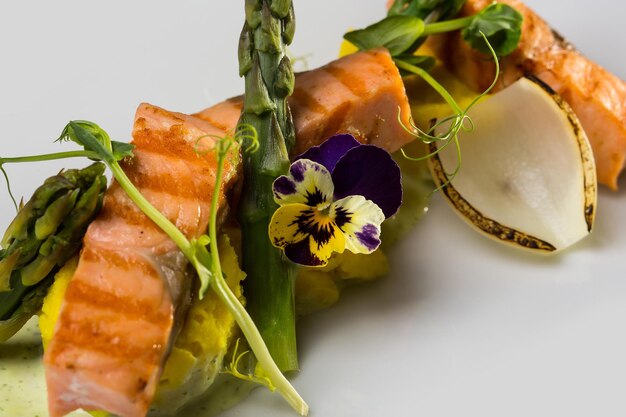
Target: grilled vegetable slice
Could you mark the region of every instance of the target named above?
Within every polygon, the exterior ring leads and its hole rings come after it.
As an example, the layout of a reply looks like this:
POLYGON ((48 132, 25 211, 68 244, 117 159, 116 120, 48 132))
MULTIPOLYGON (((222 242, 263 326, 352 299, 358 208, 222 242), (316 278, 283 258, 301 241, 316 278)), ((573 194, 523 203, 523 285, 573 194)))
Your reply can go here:
MULTIPOLYGON (((475 106, 469 113, 475 127, 473 132, 460 133, 460 153, 451 146, 441 150, 432 160, 431 167, 436 183, 442 187, 448 200, 459 215, 483 233, 502 242, 537 251, 552 252, 566 248, 586 236, 592 229, 596 207, 597 189, 594 160, 589 142, 576 116, 562 98, 538 79, 524 78, 497 94, 475 106), (460 165, 459 154, 463 161, 457 176, 448 175, 460 165)), ((433 143, 430 150, 437 150, 437 144, 433 143)))

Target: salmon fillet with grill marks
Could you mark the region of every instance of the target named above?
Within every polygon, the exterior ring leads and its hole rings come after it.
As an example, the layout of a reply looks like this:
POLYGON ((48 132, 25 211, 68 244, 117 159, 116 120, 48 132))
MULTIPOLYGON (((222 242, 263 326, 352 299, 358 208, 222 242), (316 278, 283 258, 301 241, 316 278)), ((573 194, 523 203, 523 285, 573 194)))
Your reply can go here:
MULTIPOLYGON (((398 111, 404 125, 409 126, 411 111, 402 80, 398 70, 386 49, 376 49, 346 56, 317 69, 297 74, 294 94, 288 99, 294 118, 297 140, 293 155, 301 154, 312 146, 319 145, 329 137, 337 133, 351 133, 360 141, 376 145, 390 152, 394 152, 413 140, 414 136, 406 132, 398 121, 398 111)), ((196 114, 199 118, 216 123, 228 129, 233 128, 240 117, 242 106, 242 97, 235 97, 196 114)))
MULTIPOLYGON (((107 191, 102 212, 90 226, 86 234, 78 268, 68 287, 55 333, 44 357, 51 417, 58 417, 78 408, 108 411, 123 417, 144 417, 152 400, 163 364, 176 334, 178 320, 183 317, 190 283, 186 260, 170 239, 134 205, 115 182, 107 191)), ((198 118, 170 112, 145 104, 138 108, 133 135, 136 156, 124 164, 125 172, 147 199, 189 237, 195 237, 205 232, 208 225, 209 207, 214 185, 216 162, 212 154, 198 156, 196 139, 207 134, 221 136, 235 128, 241 113, 241 98, 228 100, 198 114, 198 118)), ((397 122, 399 108, 406 124, 411 111, 400 75, 386 50, 377 50, 348 56, 319 69, 298 75, 294 97, 290 99, 297 133, 296 152, 302 152, 338 132, 351 132, 360 139, 394 151, 413 139, 397 122)), ((222 199, 237 178, 241 167, 239 155, 232 155, 226 166, 222 199)))
MULTIPOLYGON (((115 183, 107 190, 102 211, 88 229, 77 270, 68 287, 57 327, 44 359, 51 417, 59 417, 78 408, 89 410, 105 410, 124 417, 144 417, 153 398, 162 367, 188 302, 191 279, 187 260, 169 238, 136 207, 122 189, 115 183)), ((144 104, 137 111, 134 131, 135 157, 123 164, 124 170, 143 195, 161 212, 190 238, 203 234, 207 229, 216 171, 216 160, 214 154, 199 155, 194 149, 197 138, 207 134, 223 136, 225 132, 205 121, 144 104)), ((225 165, 225 179, 221 194, 222 208, 226 192, 232 187, 239 168, 239 154, 232 153, 225 165)))
MULTIPOLYGON (((599 182, 616 190, 618 178, 626 159, 626 83, 603 68, 585 57, 559 35, 540 17, 519 0, 498 0, 517 9, 524 17, 521 40, 518 49, 501 61, 502 72, 497 89, 504 88, 525 75, 532 74, 543 80, 568 101, 580 120, 589 138, 594 152, 599 182)), ((434 37, 430 43, 444 62, 462 80, 477 91, 482 91, 490 85, 495 75, 495 66, 485 56, 473 50, 463 41, 457 32, 439 37, 434 37)), ((468 0, 462 11, 462 15, 473 15, 491 4, 493 0, 468 0)))

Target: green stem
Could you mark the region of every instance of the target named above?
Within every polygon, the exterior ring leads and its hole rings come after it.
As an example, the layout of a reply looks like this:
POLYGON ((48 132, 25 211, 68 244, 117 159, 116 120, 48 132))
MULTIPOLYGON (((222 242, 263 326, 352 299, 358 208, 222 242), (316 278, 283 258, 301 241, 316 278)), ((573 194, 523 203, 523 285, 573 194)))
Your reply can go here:
POLYGON ((276 389, 294 409, 301 415, 307 415, 309 407, 294 388, 284 376, 274 361, 270 353, 252 319, 241 305, 238 299, 230 290, 222 276, 214 277, 212 288, 222 301, 227 305, 242 331, 260 366, 270 379, 276 389))
POLYGON ((109 163, 108 165, 116 179, 122 188, 136 205, 156 224, 169 236, 185 255, 187 258, 191 259, 195 257, 191 243, 187 240, 186 236, 161 213, 141 194, 126 175, 118 163, 109 163))
MULTIPOLYGON (((267 234, 270 218, 268 214, 245 210, 246 215, 253 221, 242 221, 243 259, 244 270, 248 275, 246 282, 246 288, 247 306, 271 352, 272 356, 283 372, 298 370, 294 304, 294 294, 293 285, 295 278, 294 274, 295 268, 282 259, 282 255, 280 251, 272 246, 267 234)), ((263 192, 267 197, 259 196, 258 204, 267 207, 268 211, 275 211, 275 204, 271 196, 271 183, 274 181, 267 178, 267 181, 255 182, 259 194, 263 192)))
POLYGON ((284 258, 281 251, 273 246, 268 236, 268 228, 272 215, 278 207, 273 198, 272 184, 276 177, 286 173, 289 167, 289 152, 295 141, 295 130, 287 101, 294 88, 294 75, 292 66, 286 54, 286 46, 291 43, 295 26, 292 0, 246 0, 246 23, 242 31, 239 48, 240 74, 245 77, 245 95, 241 121, 258 131, 259 151, 244 156, 244 173, 242 197, 239 206, 239 217, 242 233, 242 266, 247 275, 245 283, 247 307, 279 368, 284 372, 298 370, 294 300, 294 286, 296 267, 284 258))
POLYGON ((427 24, 424 29, 422 36, 428 36, 442 33, 449 32, 462 29, 468 26, 473 20, 475 16, 470 16, 441 22, 427 24))
POLYGON ((65 159, 79 157, 85 157, 91 159, 99 160, 102 158, 97 153, 88 151, 66 151, 68 152, 63 152, 48 154, 31 156, 21 157, 14 157, 4 158, 0 157, 0 165, 7 163, 36 162, 49 161, 54 160, 65 159))
POLYGON ((464 111, 458 104, 447 90, 433 77, 429 73, 423 69, 400 60, 394 58, 394 61, 399 68, 409 71, 421 77, 434 89, 439 93, 453 110, 455 113, 460 114, 464 113, 464 111))
MULTIPOLYGON (((216 188, 213 193, 209 226, 210 247, 212 261, 211 268, 212 276, 204 276, 202 281, 207 282, 211 280, 211 288, 225 304, 237 322, 248 342, 260 365, 267 374, 275 388, 300 415, 306 415, 308 411, 308 406, 289 382, 283 375, 273 359, 252 319, 228 286, 223 276, 219 259, 217 240, 217 215, 219 199, 219 186, 222 180, 224 161, 224 155, 218 155, 218 164, 216 176, 216 188)), ((108 164, 114 176, 122 188, 139 208, 169 236, 191 262, 200 275, 209 275, 208 265, 203 264, 198 258, 191 243, 187 239, 184 234, 154 207, 136 188, 117 163, 108 164)))
POLYGON ((1 162, 0 163, 0 171, 2 174, 5 180, 7 187, 8 193, 11 199, 17 213, 19 210, 19 208, 16 200, 11 189, 10 181, 8 175, 4 169, 1 162))
MULTIPOLYGON (((308 406, 281 372, 271 355, 252 319, 228 286, 222 274, 217 241, 217 210, 219 198, 219 193, 217 189, 212 198, 211 219, 209 227, 210 247, 213 260, 213 271, 214 275, 212 288, 221 300, 226 304, 233 315, 243 333, 259 364, 270 379, 276 389, 296 411, 303 415, 308 414, 308 406)), ((221 183, 223 173, 224 157, 219 157, 216 178, 216 185, 221 183)))
POLYGON ((94 152, 84 151, 67 151, 69 152, 64 152, 40 155, 21 157, 10 157, 6 158, 0 157, 0 169, 5 179, 9 195, 17 211, 19 210, 17 203, 11 189, 9 178, 2 166, 6 163, 36 162, 56 160, 79 157, 85 157, 91 159, 99 160, 100 156, 94 152))
MULTIPOLYGON (((223 275, 219 256, 217 236, 217 215, 219 200, 219 189, 217 186, 212 197, 210 217, 209 227, 210 251, 213 254, 212 259, 212 270, 215 276, 223 279, 223 275)), ((221 184, 223 174, 224 158, 222 155, 218 155, 216 178, 216 184, 221 184)))
POLYGON ((436 150, 428 154, 421 157, 415 157, 409 156, 403 148, 401 148, 401 152, 405 158, 411 161, 418 162, 426 160, 438 154, 448 147, 448 145, 454 140, 453 136, 451 139, 445 140, 443 145, 439 146, 436 150))

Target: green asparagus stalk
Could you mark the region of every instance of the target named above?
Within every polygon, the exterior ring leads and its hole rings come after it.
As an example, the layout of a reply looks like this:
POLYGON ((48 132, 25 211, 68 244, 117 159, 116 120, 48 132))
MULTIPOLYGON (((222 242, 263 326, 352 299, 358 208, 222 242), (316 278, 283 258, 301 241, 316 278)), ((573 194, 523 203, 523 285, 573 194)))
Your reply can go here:
POLYGON ((239 214, 242 231, 242 258, 243 268, 247 274, 246 293, 248 308, 276 363, 283 372, 298 370, 298 363, 296 347, 293 284, 295 277, 295 266, 284 259, 279 250, 273 247, 268 237, 268 228, 271 217, 277 207, 273 199, 272 184, 276 177, 285 173, 289 166, 289 152, 295 142, 295 133, 291 113, 286 100, 294 89, 294 73, 289 59, 286 54, 286 46, 291 43, 295 29, 294 12, 291 0, 245 0, 246 19, 239 42, 239 74, 245 77, 245 97, 241 122, 255 128, 258 133, 260 147, 258 151, 244 156, 244 182, 239 214))
POLYGON ((97 213, 101 206, 107 179, 103 175, 105 167, 102 163, 95 163, 83 170, 68 170, 49 178, 36 190, 31 198, 20 210, 6 231, 1 243, 3 248, 0 252, 0 341, 6 340, 15 334, 31 316, 39 312, 48 288, 53 281, 53 276, 64 263, 78 252, 87 226, 97 213))
POLYGON ((51 275, 35 286, 25 291, 21 297, 19 305, 11 315, 5 320, 0 321, 0 342, 5 342, 13 336, 36 314, 40 311, 42 307, 49 288, 54 281, 54 277, 51 275))

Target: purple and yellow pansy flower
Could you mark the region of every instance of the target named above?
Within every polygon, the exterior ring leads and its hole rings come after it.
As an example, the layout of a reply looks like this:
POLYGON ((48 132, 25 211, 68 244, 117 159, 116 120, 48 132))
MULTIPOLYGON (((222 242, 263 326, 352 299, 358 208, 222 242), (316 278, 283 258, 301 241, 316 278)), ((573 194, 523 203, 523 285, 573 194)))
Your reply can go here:
POLYGON ((283 250, 286 257, 294 263, 310 266, 325 266, 334 252, 343 253, 346 249, 354 253, 368 254, 376 250, 380 244, 381 223, 396 213, 402 202, 402 190, 400 169, 387 152, 379 147, 360 144, 351 134, 334 135, 318 147, 313 147, 295 159, 288 174, 276 179, 273 186, 274 198, 279 207, 272 217, 269 228, 269 235, 273 245, 283 250))

